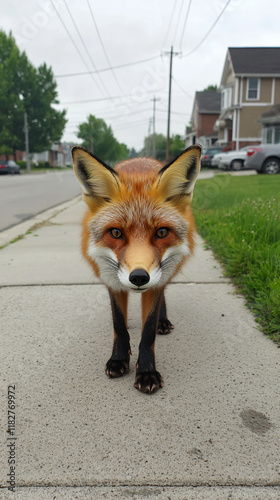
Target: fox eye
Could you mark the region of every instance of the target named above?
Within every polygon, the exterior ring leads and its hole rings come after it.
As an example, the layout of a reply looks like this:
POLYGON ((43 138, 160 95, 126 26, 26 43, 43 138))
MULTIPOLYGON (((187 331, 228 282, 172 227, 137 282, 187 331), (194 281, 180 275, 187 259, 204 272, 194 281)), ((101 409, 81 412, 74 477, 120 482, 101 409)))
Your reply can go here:
POLYGON ((161 228, 157 230, 156 235, 157 238, 163 238, 167 237, 169 233, 169 229, 167 228, 161 228))
POLYGON ((120 239, 124 236, 123 235, 122 231, 116 228, 111 228, 109 232, 111 236, 112 237, 116 239, 120 239))

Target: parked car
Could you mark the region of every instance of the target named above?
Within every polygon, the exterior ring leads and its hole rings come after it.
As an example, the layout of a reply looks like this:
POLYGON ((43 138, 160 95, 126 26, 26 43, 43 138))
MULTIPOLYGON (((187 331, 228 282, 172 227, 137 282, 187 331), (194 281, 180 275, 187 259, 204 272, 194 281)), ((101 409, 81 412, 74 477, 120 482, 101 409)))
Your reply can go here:
POLYGON ((211 165, 213 168, 216 167, 223 169, 230 170, 238 171, 244 168, 244 164, 246 157, 248 148, 252 146, 246 146, 238 150, 233 150, 222 153, 216 154, 212 159, 211 165))
POLYGON ((261 144, 258 146, 252 146, 248 149, 246 158, 245 163, 245 168, 256 169, 257 173, 276 174, 280 172, 280 144, 261 144))
POLYGON ((17 165, 15 161, 11 160, 5 161, 1 161, 0 159, 0 174, 20 174, 20 169, 19 165, 17 165))
POLYGON ((222 152, 222 148, 218 146, 212 146, 206 150, 204 154, 202 154, 201 159, 201 166, 204 167, 211 167, 211 161, 214 155, 215 155, 222 152))

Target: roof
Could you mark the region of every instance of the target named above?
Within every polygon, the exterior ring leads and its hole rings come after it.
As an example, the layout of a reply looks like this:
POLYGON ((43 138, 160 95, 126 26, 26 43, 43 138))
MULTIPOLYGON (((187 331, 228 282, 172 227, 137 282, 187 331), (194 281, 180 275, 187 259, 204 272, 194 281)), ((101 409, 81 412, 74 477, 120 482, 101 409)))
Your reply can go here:
POLYGON ((219 114, 221 109, 221 92, 213 91, 202 91, 200 92, 196 92, 195 98, 197 102, 198 108, 198 112, 201 114, 219 114))
POLYGON ((276 104, 271 107, 265 112, 262 114, 258 120, 259 122, 267 124, 279 123, 280 121, 280 104, 276 104))
POLYGON ((229 51, 235 75, 266 75, 273 75, 280 74, 280 47, 243 47, 235 48, 229 47, 229 51))

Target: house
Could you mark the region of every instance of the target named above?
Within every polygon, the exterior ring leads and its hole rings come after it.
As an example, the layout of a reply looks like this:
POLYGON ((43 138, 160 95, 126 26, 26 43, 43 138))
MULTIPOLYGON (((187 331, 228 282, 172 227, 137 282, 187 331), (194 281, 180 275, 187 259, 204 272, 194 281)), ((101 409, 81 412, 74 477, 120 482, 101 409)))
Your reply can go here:
POLYGON ((46 162, 50 164, 50 166, 54 166, 65 167, 66 165, 66 154, 64 150, 63 145, 60 143, 53 143, 50 147, 50 149, 40 153, 32 153, 32 161, 35 163, 42 162, 46 162))
POLYGON ((262 124, 262 143, 269 144, 276 144, 280 143, 280 104, 275 104, 262 114, 258 120, 258 122, 262 124))
POLYGON ((200 144, 203 148, 207 148, 216 142, 218 138, 218 133, 212 129, 220 114, 221 108, 221 93, 216 91, 201 91, 195 93, 194 103, 191 118, 191 128, 187 127, 186 143, 186 147, 196 143, 200 144))
POLYGON ((261 115, 269 111, 272 106, 280 103, 280 47, 258 47, 246 48, 241 47, 228 49, 221 79, 221 111, 214 128, 218 133, 218 141, 220 145, 230 149, 237 149, 250 144, 258 144, 263 140, 262 129, 263 122, 259 120, 261 115))

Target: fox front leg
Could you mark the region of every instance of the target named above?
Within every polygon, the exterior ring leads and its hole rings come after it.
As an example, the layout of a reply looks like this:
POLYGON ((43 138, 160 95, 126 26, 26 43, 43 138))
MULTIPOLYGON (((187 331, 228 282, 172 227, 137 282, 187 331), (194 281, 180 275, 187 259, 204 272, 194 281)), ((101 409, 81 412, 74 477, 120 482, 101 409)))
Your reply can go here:
POLYGON ((109 378, 114 378, 124 376, 129 370, 129 364, 131 352, 129 337, 126 325, 127 321, 127 308, 128 296, 127 292, 112 293, 110 290, 109 293, 111 302, 114 330, 114 339, 112 355, 108 361, 107 360, 105 371, 109 378))
POLYGON ((164 293, 163 294, 160 307, 160 309, 159 318, 157 332, 158 334, 163 335, 169 334, 174 328, 174 327, 170 321, 168 320, 167 315, 166 305, 164 293))
POLYGON ((154 349, 156 333, 157 333, 159 315, 163 291, 148 291, 142 294, 142 307, 143 325, 142 336, 139 348, 139 354, 136 367, 136 378, 134 386, 142 392, 149 394, 155 392, 160 388, 163 387, 163 381, 160 373, 156 370, 154 349))

